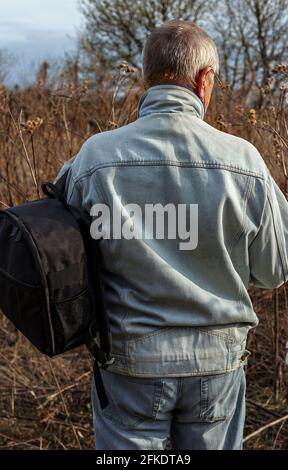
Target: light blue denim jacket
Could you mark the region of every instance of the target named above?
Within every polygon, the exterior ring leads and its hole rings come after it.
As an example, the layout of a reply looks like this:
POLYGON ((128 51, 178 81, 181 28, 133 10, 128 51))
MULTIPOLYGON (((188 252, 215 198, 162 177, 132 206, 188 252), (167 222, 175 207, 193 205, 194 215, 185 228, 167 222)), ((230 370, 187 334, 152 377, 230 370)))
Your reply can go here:
POLYGON ((179 240, 162 239, 102 240, 98 242, 102 256, 102 271, 105 284, 105 297, 111 326, 115 364, 109 369, 122 374, 136 376, 182 376, 221 373, 235 369, 242 365, 248 353, 245 348, 247 332, 258 323, 247 289, 250 279, 257 287, 276 288, 288 279, 288 203, 271 177, 263 160, 255 147, 243 139, 222 132, 205 123, 203 103, 191 90, 175 85, 158 85, 147 90, 140 100, 138 120, 121 128, 95 135, 85 142, 78 155, 64 166, 63 171, 70 167, 67 189, 68 203, 89 212, 94 203, 103 203, 112 208, 113 196, 121 196, 123 204, 134 203, 144 208, 144 204, 198 204, 198 248, 183 251, 179 250, 179 240))

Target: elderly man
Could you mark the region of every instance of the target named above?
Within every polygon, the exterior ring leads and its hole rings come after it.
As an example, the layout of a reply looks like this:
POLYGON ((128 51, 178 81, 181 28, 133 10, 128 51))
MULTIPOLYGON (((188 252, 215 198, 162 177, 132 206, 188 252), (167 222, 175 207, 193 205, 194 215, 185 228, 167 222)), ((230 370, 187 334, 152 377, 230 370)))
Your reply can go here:
POLYGON ((102 273, 105 286, 105 299, 111 326, 114 364, 101 372, 110 404, 102 410, 93 386, 92 394, 96 449, 165 449, 170 436, 173 449, 241 449, 245 414, 245 365, 249 354, 245 346, 248 331, 258 323, 247 290, 250 279, 258 287, 275 288, 287 280, 288 206, 285 198, 271 177, 256 148, 246 141, 213 128, 204 121, 219 65, 217 50, 211 38, 193 22, 172 20, 153 31, 146 43, 143 58, 143 76, 146 90, 139 103, 138 120, 124 127, 93 136, 84 145, 70 166, 67 193, 69 203, 96 216, 99 207, 108 207, 114 218, 111 226, 105 221, 101 239, 98 243, 102 258, 102 273), (141 216, 150 214, 146 226, 144 236, 141 216), (158 228, 154 231, 154 214, 158 228))

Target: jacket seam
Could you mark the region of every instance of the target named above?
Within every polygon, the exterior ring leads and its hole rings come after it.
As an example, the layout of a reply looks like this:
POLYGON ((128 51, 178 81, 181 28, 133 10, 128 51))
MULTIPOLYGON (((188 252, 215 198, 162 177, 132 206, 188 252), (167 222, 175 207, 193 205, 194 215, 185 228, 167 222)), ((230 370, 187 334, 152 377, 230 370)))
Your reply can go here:
POLYGON ((71 175, 71 179, 73 184, 72 185, 71 193, 68 199, 67 200, 67 204, 69 205, 71 200, 74 193, 75 188, 78 192, 80 192, 80 188, 79 187, 80 183, 76 182, 74 179, 72 173, 71 175))
MULTIPOLYGON (((243 225, 242 230, 239 234, 239 235, 234 244, 233 248, 235 248, 244 234, 245 234, 247 227, 248 220, 247 217, 247 205, 249 200, 252 193, 253 184, 252 183, 256 181, 254 180, 250 177, 248 182, 247 185, 247 189, 245 193, 243 208, 243 220, 242 218, 243 225)), ((237 298, 237 304, 240 310, 244 311, 245 314, 245 309, 244 305, 242 301, 244 292, 243 293, 242 284, 242 280, 240 277, 239 282, 237 298)))
POLYGON ((151 166, 168 166, 181 167, 188 168, 221 169, 249 176, 253 176, 265 180, 267 179, 264 174, 255 172, 251 170, 247 170, 241 167, 234 165, 223 164, 218 162, 177 162, 170 160, 155 160, 143 161, 145 160, 133 161, 109 162, 102 163, 100 162, 96 165, 83 173, 74 179, 73 179, 75 184, 81 180, 92 175, 95 171, 103 169, 113 167, 120 167, 151 166))
MULTIPOLYGON (((159 357, 152 356, 147 359, 145 355, 137 356, 136 360, 134 364, 136 365, 147 364, 159 364, 159 357)), ((191 355, 189 354, 190 357, 183 357, 183 355, 175 358, 166 358, 161 357, 161 363, 169 364, 177 362, 187 362, 191 361, 191 355)), ((211 354, 211 359, 221 359, 225 358, 226 362, 228 360, 229 352, 230 347, 236 345, 230 342, 227 343, 229 344, 225 344, 226 348, 225 353, 217 353, 211 354)), ((208 360, 207 356, 204 352, 203 354, 198 354, 197 357, 198 360, 208 360)), ((128 362, 133 365, 132 360, 132 356, 131 351, 128 357, 128 362)), ((232 353, 233 355, 233 350, 232 353)))
POLYGON ((242 214, 241 225, 240 229, 236 232, 227 249, 228 252, 232 252, 231 251, 237 244, 244 232, 247 225, 247 219, 246 214, 247 204, 251 194, 252 190, 252 182, 253 180, 251 176, 249 176, 244 193, 242 208, 242 214))
POLYGON ((258 228, 256 233, 252 241, 249 243, 248 247, 249 251, 251 247, 254 242, 257 238, 259 236, 261 227, 262 227, 265 210, 267 205, 268 197, 268 190, 266 190, 265 198, 261 215, 258 228))
MULTIPOLYGON (((152 337, 160 335, 163 333, 168 332, 175 329, 176 327, 178 330, 178 327, 172 326, 168 327, 158 328, 156 329, 151 332, 144 335, 142 335, 138 338, 134 339, 127 339, 126 341, 127 351, 125 351, 129 354, 131 349, 133 349, 133 345, 143 342, 144 342, 152 337)), ((205 329, 205 327, 201 328, 202 327, 189 327, 197 332, 202 332, 210 336, 220 338, 218 339, 223 339, 230 343, 234 343, 234 339, 229 334, 225 335, 225 334, 218 333, 212 330, 205 329)))
MULTIPOLYGON (((72 183, 72 188, 71 193, 67 201, 68 205, 69 205, 71 200, 74 193, 74 189, 76 188, 80 195, 81 196, 83 195, 83 191, 81 187, 82 179, 74 179, 73 175, 71 175, 72 183)), ((103 196, 102 191, 100 194, 99 189, 96 184, 94 187, 96 191, 99 201, 103 202, 105 199, 103 196)), ((88 210, 86 206, 83 205, 84 209, 89 213, 90 216, 90 210, 88 210)), ((82 196, 81 198, 81 206, 82 204, 82 196)))
POLYGON ((101 196, 100 199, 101 201, 106 203, 107 206, 108 204, 108 202, 103 188, 102 183, 96 171, 93 175, 95 179, 95 186, 97 194, 101 196))
POLYGON ((282 275, 283 277, 283 282, 286 282, 285 268, 286 266, 286 273, 288 273, 288 265, 287 260, 284 253, 284 249, 282 244, 281 242, 281 238, 273 211, 273 208, 269 194, 267 194, 267 198, 269 205, 272 217, 273 222, 273 226, 275 234, 276 242, 279 256, 281 264, 282 275))
MULTIPOLYGON (((205 375, 218 374, 222 374, 227 372, 231 372, 243 366, 243 362, 239 362, 234 366, 228 367, 224 367, 221 369, 214 369, 192 372, 181 372, 181 377, 205 375)), ((159 374, 160 375, 155 375, 155 373, 139 373, 131 372, 133 369, 129 363, 126 369, 114 366, 112 370, 116 370, 124 372, 123 376, 124 375, 132 376, 137 377, 150 377, 155 378, 162 377, 160 378, 169 377, 179 377, 179 371, 174 373, 163 376, 163 373, 159 374)), ((189 362, 188 358, 185 362, 189 362)), ((180 362, 175 360, 174 362, 180 362)))
POLYGON ((249 250, 250 250, 253 244, 257 239, 260 233, 260 230, 262 226, 264 214, 267 207, 267 204, 269 204, 269 208, 271 212, 271 215, 273 223, 273 227, 275 235, 278 253, 280 260, 283 279, 283 282, 286 282, 285 270, 284 266, 286 265, 286 272, 288 272, 288 264, 287 260, 285 256, 283 247, 281 243, 280 244, 281 237, 278 230, 276 221, 274 216, 273 207, 269 193, 270 193, 269 187, 267 186, 266 185, 267 188, 265 200, 263 207, 263 212, 262 210, 261 218, 257 232, 253 239, 249 245, 249 250), (284 262, 285 258, 286 259, 286 263, 284 262))

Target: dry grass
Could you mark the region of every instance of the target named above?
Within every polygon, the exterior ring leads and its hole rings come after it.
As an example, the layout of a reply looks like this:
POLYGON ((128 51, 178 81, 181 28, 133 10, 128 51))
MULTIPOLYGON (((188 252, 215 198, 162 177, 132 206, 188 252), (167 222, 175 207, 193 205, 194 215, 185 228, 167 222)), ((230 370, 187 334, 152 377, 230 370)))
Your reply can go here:
MULTIPOLYGON (((15 205, 39 196, 41 182, 54 179, 64 161, 77 153, 83 141, 92 134, 123 125, 136 118, 137 102, 142 90, 136 79, 125 66, 120 69, 117 79, 110 76, 99 86, 89 91, 87 82, 76 79, 70 83, 64 76, 62 84, 48 88, 42 81, 26 90, 9 90, 0 87, 0 207, 15 205)), ((90 359, 83 348, 50 361, 35 351, 22 336, 17 333, 5 318, 0 318, 0 449, 93 449, 93 440, 90 395, 90 359)), ((245 447, 253 449, 282 449, 288 446, 288 419, 261 431, 264 425, 274 422, 288 413, 287 398, 288 374, 284 359, 288 325, 288 317, 286 287, 282 286, 277 292, 253 290, 251 294, 260 320, 260 327, 250 335, 248 348, 253 352, 248 368, 248 406, 245 447), (255 437, 249 435, 257 430, 261 430, 255 437)), ((287 196, 287 166, 288 144, 287 113, 287 85, 288 68, 275 69, 275 77, 282 76, 282 84, 276 99, 271 93, 272 82, 264 89, 262 107, 256 110, 245 107, 240 93, 232 95, 227 85, 217 90, 207 117, 210 123, 224 131, 242 136, 255 144, 262 154, 272 174, 287 196)))

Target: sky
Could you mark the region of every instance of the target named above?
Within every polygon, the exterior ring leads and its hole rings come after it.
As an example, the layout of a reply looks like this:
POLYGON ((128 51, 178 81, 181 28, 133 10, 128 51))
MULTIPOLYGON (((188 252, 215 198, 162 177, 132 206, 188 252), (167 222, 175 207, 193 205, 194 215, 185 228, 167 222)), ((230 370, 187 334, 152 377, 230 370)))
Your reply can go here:
POLYGON ((55 58, 63 56, 64 50, 73 50, 74 40, 77 34, 77 30, 81 25, 82 17, 78 7, 78 0, 0 0, 0 48, 12 53, 17 62, 13 68, 13 72, 7 80, 13 82, 25 80, 40 61, 46 58, 55 58))

